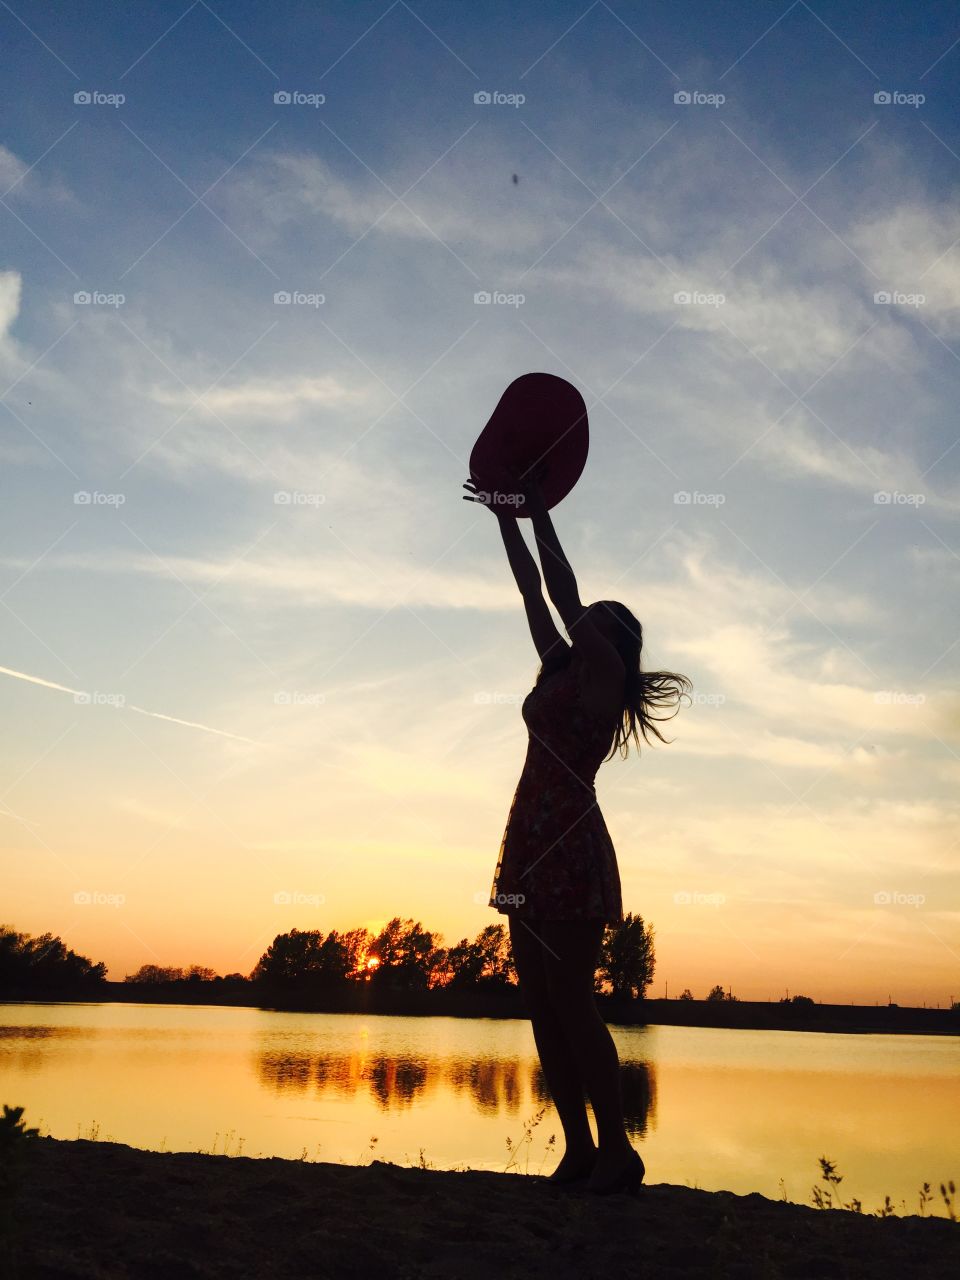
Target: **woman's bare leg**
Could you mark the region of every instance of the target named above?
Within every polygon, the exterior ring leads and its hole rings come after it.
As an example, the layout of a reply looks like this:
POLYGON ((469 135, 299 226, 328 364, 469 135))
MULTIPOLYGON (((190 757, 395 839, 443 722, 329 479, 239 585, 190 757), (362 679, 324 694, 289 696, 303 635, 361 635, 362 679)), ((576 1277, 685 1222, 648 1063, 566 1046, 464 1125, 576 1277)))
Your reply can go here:
POLYGON ((589 1095, 597 1125, 599 1149, 590 1184, 601 1187, 620 1172, 631 1155, 632 1150, 624 1123, 619 1060, 613 1039, 595 1003, 594 981, 604 930, 603 921, 542 921, 540 929, 548 998, 579 1069, 581 1081, 589 1095))
POLYGON ((544 952, 539 922, 532 921, 528 924, 510 915, 510 932, 513 955, 519 983, 530 1017, 542 1071, 562 1125, 566 1150, 553 1176, 559 1181, 591 1170, 596 1156, 596 1148, 587 1115, 583 1079, 578 1062, 572 1053, 565 1031, 551 1000, 544 961, 544 952))

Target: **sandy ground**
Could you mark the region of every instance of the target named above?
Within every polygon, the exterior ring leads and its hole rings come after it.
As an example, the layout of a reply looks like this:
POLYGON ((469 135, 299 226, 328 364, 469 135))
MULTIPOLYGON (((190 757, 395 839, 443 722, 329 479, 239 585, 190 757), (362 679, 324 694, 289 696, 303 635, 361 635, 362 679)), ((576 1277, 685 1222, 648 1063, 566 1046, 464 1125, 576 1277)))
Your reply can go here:
POLYGON ((5 1274, 23 1280, 64 1278, 285 1277, 381 1277, 494 1280, 501 1276, 618 1280, 622 1277, 798 1277, 960 1277, 960 1226, 941 1219, 878 1219, 781 1203, 753 1195, 743 1197, 662 1184, 643 1187, 639 1196, 596 1197, 555 1187, 539 1177, 481 1172, 435 1172, 380 1163, 360 1167, 270 1159, 145 1152, 120 1144, 37 1139, 16 1200, 14 1264, 5 1274))

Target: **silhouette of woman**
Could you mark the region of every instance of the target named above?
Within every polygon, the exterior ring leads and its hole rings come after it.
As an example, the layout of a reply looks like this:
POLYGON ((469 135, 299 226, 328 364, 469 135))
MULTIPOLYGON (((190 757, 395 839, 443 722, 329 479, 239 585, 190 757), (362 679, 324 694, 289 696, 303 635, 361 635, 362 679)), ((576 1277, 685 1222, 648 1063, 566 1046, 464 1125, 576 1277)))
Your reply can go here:
POLYGON ((515 519, 516 507, 466 481, 467 499, 487 505, 497 517, 508 559, 522 597, 532 637, 542 663, 535 684, 521 707, 529 737, 526 757, 504 832, 489 905, 508 916, 515 967, 530 1018, 543 1073, 561 1121, 566 1149, 551 1181, 580 1184, 599 1194, 637 1190, 645 1173, 642 1157, 631 1146, 625 1129, 617 1050, 594 1000, 594 982, 606 925, 622 921, 621 889, 615 851, 597 802, 594 780, 600 764, 619 750, 626 756, 631 734, 640 748, 638 730, 667 742, 654 723, 671 717, 655 711, 672 707, 674 715, 691 682, 682 674, 641 671, 642 628, 632 613, 616 600, 582 605, 575 576, 561 547, 540 490, 543 466, 516 479, 517 496, 531 517, 547 590, 572 643, 566 643, 555 625, 541 589, 540 572, 515 519), (583 1091, 589 1096, 597 1126, 598 1143, 593 1142, 583 1091))

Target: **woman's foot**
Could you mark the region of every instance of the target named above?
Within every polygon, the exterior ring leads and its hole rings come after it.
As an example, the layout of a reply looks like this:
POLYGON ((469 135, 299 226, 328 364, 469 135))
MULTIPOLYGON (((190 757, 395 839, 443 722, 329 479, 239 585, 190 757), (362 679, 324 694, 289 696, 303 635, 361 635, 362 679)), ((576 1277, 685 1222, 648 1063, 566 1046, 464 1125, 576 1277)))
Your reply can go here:
POLYGON ((593 1170, 597 1156, 597 1149, 594 1145, 580 1150, 576 1150, 568 1148, 557 1167, 548 1178, 551 1182, 562 1184, 586 1180, 593 1170))
POLYGON ((642 1158, 631 1146, 611 1152, 601 1151, 598 1155, 587 1183, 587 1190, 599 1194, 609 1194, 622 1191, 629 1192, 636 1192, 643 1180, 645 1170, 642 1158))

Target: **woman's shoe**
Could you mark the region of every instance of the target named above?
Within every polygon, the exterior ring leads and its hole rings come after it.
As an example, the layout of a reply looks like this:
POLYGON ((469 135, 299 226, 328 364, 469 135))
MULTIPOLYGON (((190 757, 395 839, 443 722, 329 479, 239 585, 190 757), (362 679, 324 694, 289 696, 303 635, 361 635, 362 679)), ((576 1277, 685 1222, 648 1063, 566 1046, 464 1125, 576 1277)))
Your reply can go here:
POLYGON ((615 1177, 605 1184, 598 1187, 587 1186, 593 1194, 604 1195, 618 1193, 637 1194, 645 1176, 645 1165, 639 1154, 634 1150, 629 1161, 621 1171, 615 1177))
POLYGON ((596 1156, 596 1151, 590 1157, 577 1166, 558 1176, 556 1171, 547 1177, 547 1181, 554 1185, 566 1187, 576 1187, 585 1185, 594 1167, 596 1156))

